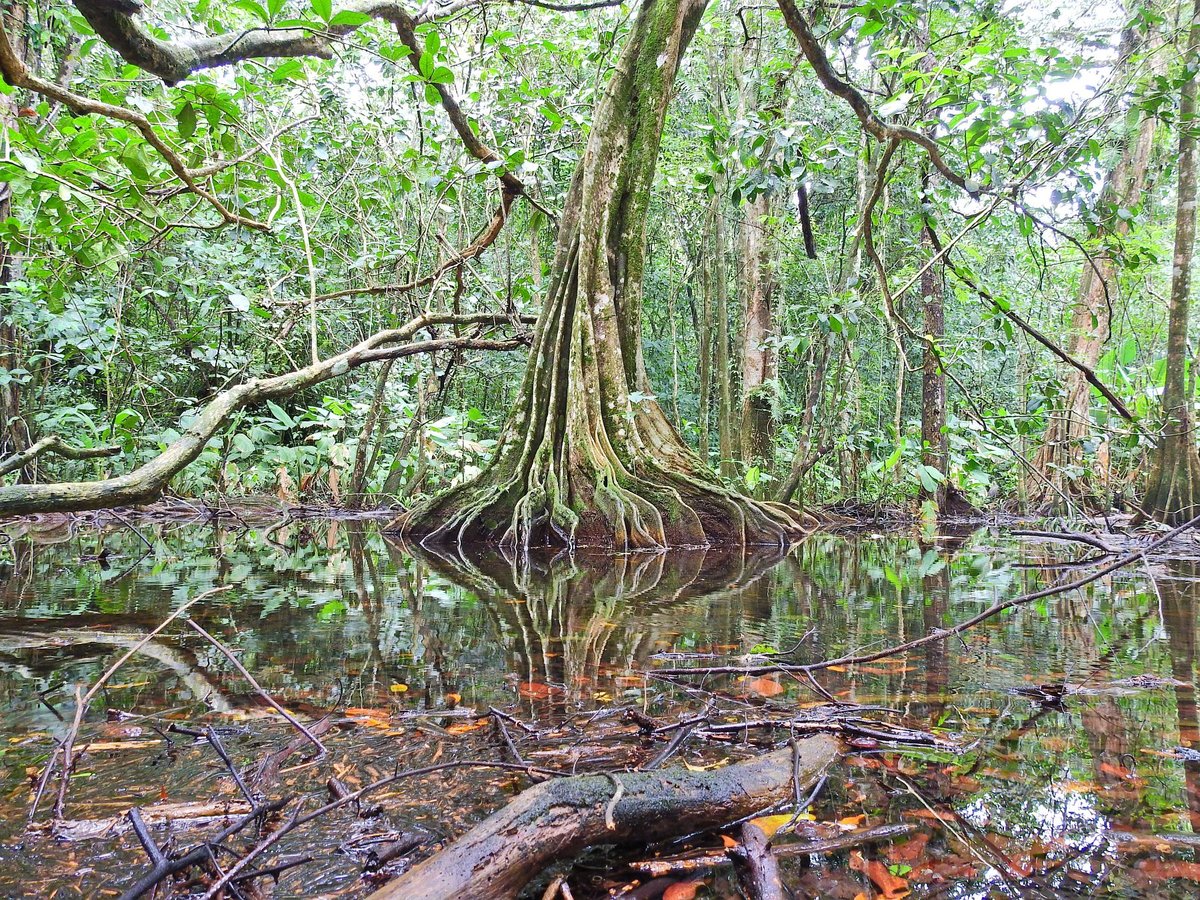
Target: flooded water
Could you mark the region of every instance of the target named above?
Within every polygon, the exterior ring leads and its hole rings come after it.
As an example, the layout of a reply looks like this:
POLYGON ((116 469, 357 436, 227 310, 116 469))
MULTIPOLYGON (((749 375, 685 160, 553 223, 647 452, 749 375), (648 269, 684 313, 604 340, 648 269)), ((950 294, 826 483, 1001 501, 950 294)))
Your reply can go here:
MULTIPOLYGON (((532 730, 512 729, 530 763, 567 771, 634 767, 661 750, 614 726, 602 739, 586 739, 591 722, 624 721, 604 711, 631 707, 667 723, 719 697, 726 720, 813 707, 826 701, 803 679, 780 675, 663 680, 654 671, 684 665, 738 664, 776 650, 801 663, 905 641, 969 617, 993 602, 1077 575, 1078 546, 1025 540, 988 529, 952 536, 862 532, 814 535, 781 560, 686 554, 594 560, 542 559, 519 573, 499 558, 456 563, 414 556, 367 522, 302 522, 279 528, 228 526, 199 523, 106 527, 9 525, 0 544, 0 756, 0 896, 114 897, 150 866, 132 835, 103 827, 134 805, 238 799, 238 789, 213 750, 168 725, 217 726, 236 765, 247 771, 295 737, 213 645, 178 619, 124 664, 91 706, 79 739, 93 746, 79 761, 63 806, 77 841, 46 832, 58 785, 52 783, 30 830, 25 823, 37 777, 74 718, 76 695, 183 603, 215 585, 230 587, 192 608, 194 620, 232 649, 264 689, 308 722, 336 709, 346 717, 326 738, 331 758, 317 767, 298 754, 284 761, 266 794, 297 793, 323 799, 330 774, 355 787, 394 770, 449 759, 499 759, 502 749, 484 714, 495 706, 532 730)), ((784 861, 784 879, 797 896, 844 897, 1196 896, 1200 886, 1200 746, 1195 683, 1199 553, 1131 567, 1082 590, 1017 609, 957 638, 872 664, 820 673, 821 688, 838 699, 895 711, 891 720, 952 740, 955 751, 895 748, 864 742, 835 768, 808 813, 832 834, 906 822, 914 831, 901 841, 784 861)), ((430 848, 464 831, 529 783, 519 774, 460 770, 399 782, 379 794, 390 827, 422 834, 430 848)), ((314 862, 283 874, 273 896, 364 896, 377 881, 363 874, 366 850, 381 824, 348 813, 328 817, 281 843, 280 852, 311 855, 314 862)), ((603 896, 632 881, 623 864, 648 852, 591 854, 565 873, 577 897, 603 896)), ((738 733, 724 743, 695 737, 676 758, 696 767, 738 757, 782 735, 738 733)), ((736 896, 731 875, 715 870, 698 896, 736 896)), ((177 832, 173 845, 184 848, 205 832, 177 832)), ((668 878, 638 896, 663 896, 668 878)))

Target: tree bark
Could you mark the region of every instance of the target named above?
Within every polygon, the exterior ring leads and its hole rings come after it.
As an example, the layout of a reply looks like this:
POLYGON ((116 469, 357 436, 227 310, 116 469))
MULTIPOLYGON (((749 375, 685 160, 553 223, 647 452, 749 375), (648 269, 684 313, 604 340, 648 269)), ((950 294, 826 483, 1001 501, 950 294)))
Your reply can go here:
MULTIPOLYGON (((1130 232, 1130 220, 1118 214, 1118 209, 1134 210, 1142 203, 1157 124, 1155 117, 1143 113, 1136 135, 1125 142, 1102 192, 1102 206, 1105 216, 1097 235, 1098 254, 1084 261, 1077 300, 1073 307, 1069 355, 1089 369, 1095 369, 1111 334, 1112 298, 1110 293, 1117 283, 1117 265, 1105 246, 1124 237, 1130 232)), ((1095 488, 1090 471, 1083 466, 1083 443, 1092 430, 1091 407, 1092 388, 1082 371, 1075 366, 1068 371, 1063 403, 1049 417, 1045 434, 1031 464, 1037 475, 1026 480, 1030 505, 1046 513, 1063 512, 1068 499, 1087 500, 1095 488), (1072 469, 1081 473, 1072 478, 1072 469)), ((1132 33, 1126 33, 1117 67, 1127 66, 1134 50, 1132 33)))
MULTIPOLYGON (((731 478, 736 476, 734 438, 732 369, 731 364, 729 323, 730 317, 726 252, 725 221, 723 211, 718 207, 714 218, 713 241, 713 264, 712 275, 715 289, 717 333, 716 338, 715 370, 719 379, 718 416, 719 469, 722 477, 731 478)), ((721 191, 719 187, 716 195, 721 196, 721 191)))
POLYGON ((718 770, 705 772, 669 771, 576 776, 549 781, 529 789, 446 848, 370 896, 372 900, 440 900, 471 897, 475 900, 508 900, 551 863, 571 857, 589 846, 633 841, 643 844, 720 826, 755 813, 792 796, 794 782, 811 785, 837 756, 837 741, 825 735, 799 741, 798 775, 793 776, 793 749, 787 748, 718 770))
MULTIPOLYGON (((944 278, 944 265, 939 263, 926 269, 920 279, 923 315, 922 405, 921 412, 922 464, 936 470, 943 476, 933 491, 927 490, 922 482, 919 500, 934 503, 938 516, 944 511, 947 497, 948 455, 948 439, 946 433, 946 377, 941 367, 938 348, 945 335, 944 278)), ((932 257, 936 251, 928 210, 932 201, 931 190, 932 174, 926 165, 922 173, 920 199, 922 209, 920 243, 923 257, 932 257)), ((935 61, 928 49, 931 44, 929 21, 926 17, 923 40, 927 52, 921 63, 921 70, 928 75, 934 71, 935 61)))
POLYGON ((1200 462, 1193 433, 1192 397, 1187 389, 1188 329, 1192 258, 1195 244, 1197 192, 1197 140, 1195 136, 1197 91, 1197 66, 1200 61, 1200 0, 1195 0, 1184 61, 1192 75, 1182 86, 1178 122, 1178 177, 1176 227, 1169 313, 1166 370, 1162 407, 1164 423, 1142 507, 1145 515, 1168 524, 1179 524, 1195 516, 1200 510, 1200 462))
POLYGON ((593 128, 563 209, 551 282, 543 306, 516 409, 502 432, 493 458, 476 479, 442 494, 393 525, 430 545, 499 540, 502 546, 524 550, 535 545, 586 546, 626 549, 730 543, 783 543, 802 532, 803 520, 784 507, 756 502, 723 488, 673 428, 651 393, 644 365, 641 336, 642 287, 645 270, 645 221, 666 111, 680 60, 698 25, 706 0, 643 0, 625 48, 594 115, 593 128))
MULTIPOLYGON (((22 368, 21 333, 12 318, 13 310, 9 295, 9 286, 13 279, 14 260, 8 243, 0 239, 0 369, 10 373, 22 368)), ((11 377, 5 384, 0 385, 0 457, 7 455, 19 456, 33 444, 33 438, 29 426, 22 414, 20 380, 11 377)), ((14 51, 25 57, 26 8, 22 2, 12 2, 3 12, 4 27, 14 36, 14 51)), ((10 93, 0 97, 0 126, 7 130, 17 127, 17 112, 16 97, 10 93)), ((12 213, 12 198, 11 185, 6 182, 0 185, 0 222, 8 219, 12 213)))
POLYGON ((768 342, 772 332, 772 297, 774 285, 769 251, 768 230, 771 214, 770 199, 763 192, 746 204, 742 233, 740 273, 744 315, 742 358, 741 458, 746 465, 757 464, 769 472, 773 455, 773 421, 772 398, 769 383, 776 377, 777 361, 775 352, 768 342))

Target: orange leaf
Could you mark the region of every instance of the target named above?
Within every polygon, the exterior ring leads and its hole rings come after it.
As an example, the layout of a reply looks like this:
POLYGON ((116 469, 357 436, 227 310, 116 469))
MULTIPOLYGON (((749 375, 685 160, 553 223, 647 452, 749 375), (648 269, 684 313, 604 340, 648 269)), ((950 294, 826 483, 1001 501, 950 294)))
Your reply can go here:
POLYGON ((446 727, 446 731, 451 734, 464 734, 482 728, 487 723, 488 719, 483 719, 470 722, 465 722, 452 724, 446 727))
POLYGON ((765 677, 755 678, 743 677, 740 681, 745 692, 765 697, 777 696, 786 690, 776 679, 765 677))
POLYGON ((943 822, 953 822, 957 820, 951 812, 942 810, 916 809, 904 811, 905 816, 943 822))
POLYGON ((872 881, 886 900, 899 900, 909 894, 908 883, 905 879, 893 875, 885 864, 877 860, 865 860, 860 851, 855 851, 851 854, 850 867, 855 870, 862 872, 872 881))
POLYGON ((521 682, 518 687, 519 694, 523 697, 531 699, 543 700, 548 699, 553 696, 560 696, 564 693, 563 689, 536 682, 521 682))
POLYGON ((348 707, 345 714, 350 717, 363 717, 379 719, 387 719, 390 715, 390 710, 381 708, 348 707))
POLYGON ((888 858, 892 863, 912 865, 923 857, 930 837, 929 833, 921 832, 903 843, 891 847, 888 852, 888 858))
POLYGON ((698 879, 696 880, 681 881, 670 885, 662 895, 662 900, 694 900, 699 887, 707 883, 703 880, 698 879))
POLYGON ((857 815, 843 818, 836 823, 843 830, 854 830, 865 821, 866 815, 857 815))
POLYGON ((727 835, 721 835, 724 848, 731 849, 738 846, 738 841, 727 835))
POLYGON ((1101 772, 1121 779, 1129 780, 1135 777, 1134 773, 1127 769, 1121 766, 1101 761, 1098 768, 1101 772))
POLYGON ((1166 860, 1146 859, 1137 864, 1137 869, 1152 879, 1158 880, 1175 879, 1185 879, 1200 882, 1200 863, 1175 860, 1166 860))

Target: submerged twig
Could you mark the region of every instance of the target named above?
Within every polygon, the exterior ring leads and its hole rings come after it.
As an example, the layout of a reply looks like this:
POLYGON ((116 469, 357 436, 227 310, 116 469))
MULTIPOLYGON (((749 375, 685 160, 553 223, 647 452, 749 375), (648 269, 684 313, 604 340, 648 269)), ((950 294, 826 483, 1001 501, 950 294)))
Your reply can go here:
POLYGON ((263 700, 280 714, 307 739, 315 746, 321 758, 327 754, 326 746, 302 723, 274 699, 256 680, 229 649, 209 632, 189 617, 187 623, 224 655, 263 700))

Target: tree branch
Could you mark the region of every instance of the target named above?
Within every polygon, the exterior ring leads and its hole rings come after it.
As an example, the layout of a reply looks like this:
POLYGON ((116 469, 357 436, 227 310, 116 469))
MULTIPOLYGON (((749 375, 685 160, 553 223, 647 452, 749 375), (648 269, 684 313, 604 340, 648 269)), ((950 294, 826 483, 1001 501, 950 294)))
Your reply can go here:
POLYGON ((505 189, 500 205, 489 222, 469 245, 429 274, 405 283, 395 283, 343 289, 318 295, 314 299, 319 302, 357 295, 375 296, 387 294, 406 293, 434 283, 450 270, 463 265, 470 260, 479 256, 495 242, 507 220, 514 196, 505 189))
POLYGON ((83 460, 115 456, 123 450, 120 446, 110 445, 87 448, 75 447, 67 443, 57 435, 50 435, 42 438, 31 446, 0 461, 0 476, 21 469, 42 455, 49 453, 71 460, 83 460))
POLYGON ((1003 303, 978 283, 951 259, 949 253, 943 250, 941 243, 931 226, 926 225, 932 244, 958 279, 976 293, 978 297, 987 303, 1062 361, 1080 372, 1088 383, 1096 389, 1121 417, 1131 422, 1135 421, 1135 416, 1115 393, 1098 377, 1093 369, 1075 358, 1013 310, 1010 305, 1003 303))
POLYGON ((862 93, 836 73, 818 38, 792 0, 777 0, 786 24, 796 38, 803 53, 823 87, 828 91, 846 101, 860 121, 865 131, 881 142, 896 140, 920 145, 928 154, 931 162, 941 175, 955 185, 972 194, 978 194, 980 187, 970 184, 944 161, 941 148, 934 139, 918 130, 886 123, 876 114, 862 93))
POLYGON ((194 193, 212 205, 227 223, 241 225, 258 230, 267 230, 266 224, 231 211, 213 194, 200 185, 194 173, 188 168, 180 157, 158 134, 145 116, 127 108, 89 99, 73 93, 62 86, 33 74, 13 46, 6 28, 0 16, 0 73, 8 84, 28 90, 64 105, 78 115, 98 114, 130 124, 140 132, 144 138, 163 158, 175 174, 194 193))
MULTIPOLYGON (((76 511, 145 503, 158 498, 174 476, 195 460, 232 414, 249 406, 289 395, 344 374, 364 364, 450 349, 513 350, 529 343, 527 334, 505 339, 487 339, 469 336, 410 341, 421 330, 440 325, 498 326, 515 322, 510 316, 492 313, 461 314, 425 314, 398 328, 381 331, 340 354, 286 374, 247 381, 218 394, 200 412, 179 437, 154 459, 127 474, 97 481, 0 487, 0 516, 56 511, 76 511)), ((518 322, 530 322, 531 317, 521 317, 518 322)))

